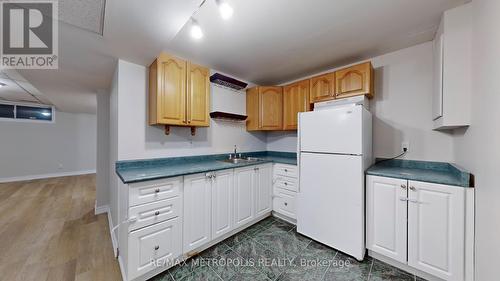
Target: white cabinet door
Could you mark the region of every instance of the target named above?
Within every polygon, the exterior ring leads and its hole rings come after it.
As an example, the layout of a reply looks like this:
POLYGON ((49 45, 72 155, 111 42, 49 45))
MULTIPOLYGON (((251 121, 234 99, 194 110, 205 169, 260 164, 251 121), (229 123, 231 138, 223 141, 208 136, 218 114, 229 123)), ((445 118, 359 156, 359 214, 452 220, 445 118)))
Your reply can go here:
POLYGON ((215 239, 232 230, 234 225, 233 222, 233 173, 233 169, 229 170, 224 170, 215 173, 212 184, 212 239, 215 239))
POLYGON ((273 211, 286 216, 292 219, 296 219, 296 201, 297 201, 296 197, 297 193, 292 191, 277 187, 275 187, 273 193, 274 193, 273 206, 273 211))
POLYGON ((255 166, 247 167, 239 168, 234 170, 234 215, 235 227, 238 227, 247 223, 253 220, 255 212, 254 210, 255 194, 254 190, 255 184, 255 166))
POLYGON ((211 179, 204 173, 200 174, 190 175, 184 177, 184 202, 183 206, 184 210, 183 225, 183 236, 184 254, 195 249, 211 240, 211 179))
POLYGON ((181 254, 182 235, 181 234, 181 218, 178 217, 134 231, 129 234, 129 238, 128 273, 128 279, 131 280, 149 271, 158 268, 151 262, 154 261, 159 265, 168 264, 172 264, 181 254))
POLYGON ((410 181, 409 185, 408 220, 408 265, 446 280, 460 281, 464 280, 465 222, 465 192, 464 188, 444 185, 410 181))
POLYGON ((373 251, 398 261, 406 264, 407 257, 407 180, 372 176, 367 176, 366 205, 367 235, 367 248, 373 251))
POLYGON ((255 183, 255 196, 256 216, 262 215, 272 211, 272 179, 273 173, 272 164, 268 164, 262 165, 256 167, 257 169, 255 174, 256 178, 255 183))

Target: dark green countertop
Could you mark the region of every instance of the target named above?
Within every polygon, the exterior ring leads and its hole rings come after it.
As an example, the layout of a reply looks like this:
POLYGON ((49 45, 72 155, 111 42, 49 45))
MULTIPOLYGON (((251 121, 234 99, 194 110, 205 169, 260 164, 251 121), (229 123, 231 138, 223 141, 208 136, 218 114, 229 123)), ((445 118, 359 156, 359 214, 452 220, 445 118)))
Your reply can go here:
POLYGON ((241 154, 246 157, 255 157, 260 159, 254 162, 242 163, 234 164, 220 161, 227 158, 228 154, 207 155, 183 157, 176 157, 156 159, 135 160, 121 161, 116 162, 116 173, 124 183, 131 183, 178 176, 228 169, 257 165, 267 163, 280 163, 284 164, 297 165, 296 153, 266 151, 243 153, 241 154))
POLYGON ((368 175, 387 177, 403 179, 426 182, 465 187, 471 187, 471 176, 468 172, 453 164, 448 163, 407 160, 396 159, 377 163, 370 167, 365 173, 368 175))

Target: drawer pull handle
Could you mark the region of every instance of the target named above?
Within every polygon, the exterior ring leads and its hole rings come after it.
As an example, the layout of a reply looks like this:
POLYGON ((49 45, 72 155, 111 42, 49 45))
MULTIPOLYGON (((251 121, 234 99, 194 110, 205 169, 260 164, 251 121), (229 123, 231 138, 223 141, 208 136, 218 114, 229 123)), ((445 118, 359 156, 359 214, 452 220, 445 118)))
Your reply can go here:
POLYGON ((154 216, 157 216, 161 213, 158 211, 157 210, 154 214, 156 215, 154 216))
POLYGON ((155 193, 159 193, 160 191, 159 187, 158 189, 157 187, 155 190, 155 193))
POLYGON ((154 247, 155 252, 156 251, 160 248, 159 247, 158 245, 154 247))
POLYGON ((288 172, 288 169, 284 169, 285 172, 288 172))
POLYGON ((413 185, 412 187, 411 185, 410 190, 415 191, 416 189, 413 185))
POLYGON ((401 187, 402 189, 406 189, 406 185, 402 184, 401 187))
POLYGON ((286 187, 288 184, 287 182, 284 183, 286 187))

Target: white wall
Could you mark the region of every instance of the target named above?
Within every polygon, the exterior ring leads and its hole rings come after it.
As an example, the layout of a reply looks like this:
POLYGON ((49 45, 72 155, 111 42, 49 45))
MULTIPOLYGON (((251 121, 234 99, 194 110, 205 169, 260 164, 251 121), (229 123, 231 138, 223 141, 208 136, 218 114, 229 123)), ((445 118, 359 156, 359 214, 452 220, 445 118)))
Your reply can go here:
MULTIPOLYGON (((391 157, 400 153, 402 141, 410 141, 410 149, 405 158, 409 159, 453 162, 453 136, 448 133, 437 132, 432 130, 431 107, 433 61, 432 44, 429 42, 371 59, 375 70, 375 98, 370 101, 371 111, 374 116, 373 126, 373 147, 375 157, 391 157)), ((296 133, 275 132, 267 135, 267 149, 272 150, 296 152, 296 133)))
POLYGON ((109 112, 110 106, 110 94, 104 91, 99 91, 96 96, 97 98, 97 150, 96 157, 97 161, 96 166, 96 208, 108 206, 109 202, 109 184, 110 168, 109 161, 110 151, 109 153, 110 137, 109 129, 110 123, 110 116, 109 112))
POLYGON ((76 114, 56 111, 55 116, 55 123, 18 122, 8 121, 0 121, 0 181, 10 181, 40 178, 69 174, 91 173, 95 172, 96 166, 96 116, 88 114, 76 114))
MULTIPOLYGON (((118 104, 119 125, 118 129, 119 137, 119 146, 118 159, 122 160, 169 157, 176 156, 228 153, 234 150, 234 145, 238 146, 239 151, 266 150, 266 138, 263 132, 250 133, 246 131, 245 123, 237 123, 211 120, 210 128, 197 128, 196 135, 192 136, 189 128, 172 127, 169 135, 164 135, 164 127, 155 127, 147 125, 147 68, 142 66, 119 60, 119 83, 118 104)), ((236 92, 211 85, 211 111, 226 111, 245 114, 246 110, 245 102, 246 97, 244 92, 236 92)))
POLYGON ((500 74, 500 34, 498 30, 500 23, 500 18, 497 13, 500 9, 500 0, 474 0, 473 4, 474 10, 473 55, 472 78, 472 121, 469 129, 456 132, 455 156, 458 163, 472 172, 475 176, 476 240, 476 281, 498 280, 498 261, 500 261, 500 205, 498 201, 500 197, 500 184, 498 180, 498 174, 500 170, 500 112, 498 108, 500 104, 500 89, 498 85, 500 74))

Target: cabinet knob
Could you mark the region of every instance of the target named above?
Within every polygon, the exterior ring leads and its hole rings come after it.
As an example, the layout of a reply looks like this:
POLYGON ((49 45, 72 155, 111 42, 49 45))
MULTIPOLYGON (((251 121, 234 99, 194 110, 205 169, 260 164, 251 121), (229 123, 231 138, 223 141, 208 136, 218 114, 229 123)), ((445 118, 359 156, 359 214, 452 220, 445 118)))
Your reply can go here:
POLYGON ((159 246, 158 245, 154 247, 154 249, 155 251, 159 249, 159 246))
POLYGON ((158 189, 157 187, 155 190, 155 193, 159 193, 160 191, 159 187, 158 189))
POLYGON ((415 191, 417 189, 413 186, 410 186, 410 190, 415 191))
POLYGON ((284 169, 285 172, 288 172, 288 169, 284 169))
POLYGON ((289 204, 285 202, 284 205, 287 206, 289 204))
POLYGON ((157 216, 161 213, 158 211, 157 210, 154 214, 156 215, 154 216, 157 216))
POLYGON ((401 188, 404 189, 406 189, 406 185, 405 184, 401 184, 401 188))
POLYGON ((286 187, 288 184, 287 182, 284 183, 286 187))

